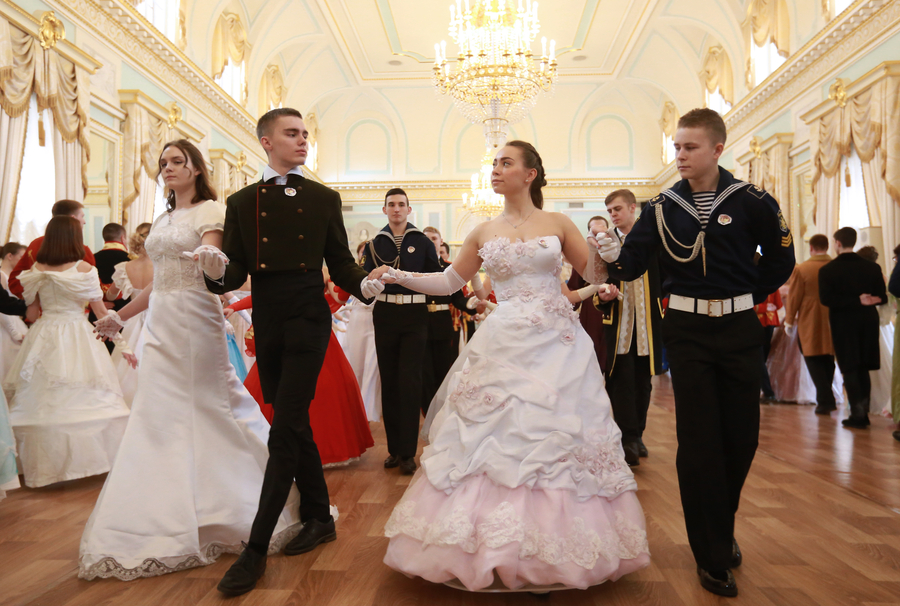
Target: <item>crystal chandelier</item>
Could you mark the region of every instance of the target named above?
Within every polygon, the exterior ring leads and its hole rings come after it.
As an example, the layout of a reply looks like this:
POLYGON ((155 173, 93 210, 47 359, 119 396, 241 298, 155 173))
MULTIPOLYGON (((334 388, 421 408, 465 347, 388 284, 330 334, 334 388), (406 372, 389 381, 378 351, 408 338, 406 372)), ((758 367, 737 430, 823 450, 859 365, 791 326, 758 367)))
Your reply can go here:
POLYGON ((476 216, 485 217, 493 217, 499 215, 503 210, 504 196, 494 193, 491 183, 491 177, 493 166, 494 150, 489 148, 482 159, 480 172, 472 175, 471 180, 471 194, 463 194, 463 209, 476 216))
POLYGON ((534 58, 530 47, 539 30, 537 14, 538 3, 527 0, 527 7, 519 0, 517 9, 513 0, 476 0, 472 9, 468 0, 456 0, 456 4, 450 6, 449 35, 459 47, 455 70, 448 64, 445 41, 435 45, 436 58, 433 70, 433 83, 440 92, 451 95, 456 105, 470 122, 483 124, 489 145, 503 144, 507 125, 522 119, 535 105, 538 93, 551 90, 557 76, 557 63, 555 57, 555 42, 551 41, 548 54, 547 39, 542 37, 542 54, 539 60, 534 58))

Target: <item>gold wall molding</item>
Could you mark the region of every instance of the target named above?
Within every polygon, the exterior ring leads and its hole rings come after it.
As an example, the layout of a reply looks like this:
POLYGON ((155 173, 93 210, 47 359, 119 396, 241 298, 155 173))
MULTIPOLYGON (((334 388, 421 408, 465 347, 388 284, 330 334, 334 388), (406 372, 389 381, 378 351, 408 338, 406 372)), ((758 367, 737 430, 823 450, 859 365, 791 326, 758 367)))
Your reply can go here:
POLYGON ((198 66, 171 41, 166 38, 148 23, 127 0, 49 0, 64 10, 65 16, 112 47, 137 70, 182 102, 206 117, 225 134, 235 137, 237 143, 261 161, 265 161, 255 136, 256 121, 247 111, 231 98, 198 66))
MULTIPOLYGON (((856 80, 848 84, 844 83, 844 95, 847 100, 851 99, 878 82, 885 78, 900 76, 900 61, 888 61, 880 64, 856 80)), ((830 97, 801 115, 800 119, 809 124, 833 110, 843 107, 834 99, 830 97)))
POLYGON ((768 79, 768 83, 751 93, 735 105, 725 118, 730 140, 735 141, 759 127, 768 119, 779 114, 795 100, 810 90, 825 83, 831 74, 881 40, 883 36, 900 29, 900 0, 866 0, 835 19, 797 52, 768 79))
POLYGON ((182 119, 175 120, 173 124, 170 120, 172 116, 172 108, 163 105, 139 90, 119 90, 119 101, 126 110, 128 105, 137 105, 147 110, 150 115, 168 124, 170 128, 176 130, 182 137, 198 143, 204 138, 205 134, 201 130, 182 119))
POLYGON ((65 40, 66 34, 64 24, 58 19, 53 11, 45 11, 41 16, 39 24, 39 36, 41 47, 46 50, 55 47, 58 41, 65 40))
MULTIPOLYGON (((41 36, 41 22, 33 16, 26 12, 11 0, 0 0, 0 15, 18 28, 40 40, 41 36)), ((52 50, 93 75, 103 65, 69 41, 60 37, 53 46, 52 50)))

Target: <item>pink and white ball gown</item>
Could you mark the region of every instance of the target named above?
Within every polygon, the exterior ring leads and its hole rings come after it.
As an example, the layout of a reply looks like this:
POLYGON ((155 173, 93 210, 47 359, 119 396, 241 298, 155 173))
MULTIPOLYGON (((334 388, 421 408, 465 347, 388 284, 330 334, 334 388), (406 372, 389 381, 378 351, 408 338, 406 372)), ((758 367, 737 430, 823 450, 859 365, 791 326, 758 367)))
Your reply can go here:
POLYGON ((649 565, 649 554, 644 516, 636 495, 637 485, 624 459, 620 430, 614 422, 594 348, 566 297, 560 293, 561 244, 555 235, 521 242, 498 239, 487 242, 479 253, 492 280, 499 306, 481 325, 446 378, 431 407, 443 404, 433 420, 419 470, 384 528, 390 540, 384 562, 398 571, 438 583, 457 581, 471 591, 493 586, 496 577, 509 589, 548 586, 583 588, 615 579, 649 565))

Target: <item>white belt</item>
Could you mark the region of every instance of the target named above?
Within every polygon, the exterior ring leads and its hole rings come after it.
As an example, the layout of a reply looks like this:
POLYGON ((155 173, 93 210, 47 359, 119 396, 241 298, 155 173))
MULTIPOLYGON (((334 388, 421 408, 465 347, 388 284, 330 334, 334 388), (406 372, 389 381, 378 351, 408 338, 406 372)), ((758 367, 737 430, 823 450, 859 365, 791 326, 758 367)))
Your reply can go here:
POLYGON ((429 312, 433 312, 446 311, 450 310, 450 304, 428 304, 427 308, 429 312))
POLYGON ((413 295, 401 295, 383 294, 383 293, 376 296, 377 301, 385 302, 399 305, 406 304, 420 303, 424 304, 426 301, 426 296, 421 294, 413 295))
POLYGON ((754 308, 752 294, 746 294, 731 298, 707 300, 688 297, 672 294, 670 298, 668 308, 680 311, 705 315, 712 317, 719 317, 736 312, 743 311, 754 308))

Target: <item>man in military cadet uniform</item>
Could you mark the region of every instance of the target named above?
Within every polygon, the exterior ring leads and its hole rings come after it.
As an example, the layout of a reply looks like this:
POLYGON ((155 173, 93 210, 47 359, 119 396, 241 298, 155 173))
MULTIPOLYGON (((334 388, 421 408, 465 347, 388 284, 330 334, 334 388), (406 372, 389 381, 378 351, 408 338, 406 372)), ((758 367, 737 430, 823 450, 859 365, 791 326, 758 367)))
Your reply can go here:
MULTIPOLYGON (((639 458, 649 454, 642 440, 645 429, 651 394, 651 377, 662 372, 662 355, 661 332, 662 314, 660 273, 657 258, 651 257, 648 263, 648 270, 632 282, 610 279, 608 283, 615 285, 623 297, 603 301, 599 294, 593 299, 597 308, 604 313, 603 325, 606 348, 606 364, 607 388, 615 420, 622 432, 622 441, 626 462, 631 466, 639 466, 639 458)), ((621 189, 608 194, 605 203, 614 227, 606 234, 624 243, 636 220, 636 198, 629 189, 621 189)))
POLYGON ((758 445, 760 372, 759 355, 763 330, 752 308, 789 279, 795 264, 792 236, 775 200, 762 189, 738 180, 717 164, 726 140, 725 123, 715 111, 697 108, 681 117, 675 137, 676 164, 683 179, 649 203, 617 255, 605 242, 600 250, 612 278, 629 281, 640 277, 657 255, 665 278, 662 290, 672 293, 661 331, 670 362, 675 400, 678 449, 676 464, 687 532, 702 587, 713 593, 726 596, 738 595, 731 568, 741 565, 742 556, 734 537, 734 522, 742 488, 758 445), (754 264, 756 248, 761 248, 762 257, 754 264))
POLYGON ((265 401, 273 403, 274 415, 268 441, 269 453, 258 510, 246 548, 217 587, 227 595, 239 595, 251 590, 264 572, 270 539, 294 481, 301 495, 300 516, 303 526, 299 533, 285 548, 285 555, 298 555, 336 537, 322 465, 309 422, 309 409, 331 333, 331 313, 323 295, 324 283, 322 269, 324 259, 334 283, 359 298, 372 298, 380 289, 376 283, 363 284, 367 275, 355 262, 349 249, 338 192, 303 177, 301 166, 306 160, 308 134, 299 111, 283 107, 264 114, 258 122, 257 135, 270 160, 261 180, 228 197, 222 251, 202 249, 194 252, 211 291, 219 294, 239 288, 251 274, 254 303, 254 328, 259 375, 265 401))
MULTIPOLYGON (((411 476, 418 467, 415 462, 423 388, 423 374, 429 322, 426 295, 417 293, 397 284, 388 284, 377 297, 373 313, 376 351, 381 379, 383 420, 389 455, 384 462, 385 469, 399 467, 402 474, 411 476)), ((419 273, 441 272, 435 247, 424 233, 407 221, 410 211, 408 198, 404 190, 396 188, 387 191, 383 211, 388 217, 389 222, 371 241, 366 250, 364 269, 369 272, 382 265, 388 265, 401 270, 419 273)))
MULTIPOLYGON (((454 323, 452 306, 462 314, 468 314, 471 310, 467 307, 468 299, 460 290, 450 296, 426 295, 426 305, 428 312, 428 337, 423 368, 423 390, 422 409, 426 414, 430 403, 453 364, 458 357, 461 326, 454 323)), ((452 264, 440 256, 441 247, 444 243, 441 235, 437 228, 428 226, 422 232, 434 243, 441 271, 452 264)), ((465 321, 465 317, 460 317, 459 323, 465 321)))

